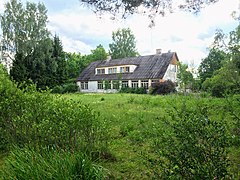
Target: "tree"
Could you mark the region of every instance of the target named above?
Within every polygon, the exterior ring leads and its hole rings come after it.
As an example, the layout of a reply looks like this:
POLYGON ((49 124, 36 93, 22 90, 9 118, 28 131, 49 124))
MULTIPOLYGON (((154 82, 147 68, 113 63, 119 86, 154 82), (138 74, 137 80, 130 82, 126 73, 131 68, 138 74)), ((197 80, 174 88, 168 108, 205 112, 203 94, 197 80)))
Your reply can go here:
POLYGON ((6 45, 10 48, 15 49, 16 53, 21 53, 25 57, 32 53, 40 41, 49 37, 49 32, 46 27, 47 19, 47 10, 44 4, 38 3, 38 4, 27 2, 25 8, 22 3, 15 0, 11 0, 5 4, 5 10, 2 16, 1 21, 1 26, 3 33, 3 37, 6 45))
POLYGON ((228 95, 229 93, 234 94, 240 93, 240 41, 240 24, 236 29, 236 30, 231 32, 229 36, 229 40, 227 48, 227 52, 225 58, 225 59, 221 68, 213 73, 212 77, 206 79, 202 85, 203 89, 211 92, 213 96, 221 97, 225 96, 226 92, 228 95))
POLYGON ((143 13, 149 15, 150 19, 151 18, 157 15, 161 15, 163 16, 168 12, 172 13, 175 6, 181 9, 192 12, 196 13, 200 11, 200 9, 206 6, 207 5, 217 2, 219 0, 188 0, 184 1, 166 0, 113 0, 115 1, 109 0, 98 0, 100 1, 92 0, 80 0, 84 5, 88 4, 87 5, 96 12, 100 13, 100 14, 104 13, 109 12, 115 16, 120 13, 124 19, 127 15, 137 13, 141 13, 143 10, 143 13), (139 9, 143 9, 142 11, 139 9))
POLYGON ((112 33, 112 37, 113 43, 109 44, 110 50, 110 55, 111 55, 113 59, 129 57, 134 57, 138 55, 138 53, 136 50, 136 42, 135 38, 133 34, 129 28, 125 29, 120 29, 115 32, 112 33))
POLYGON ((210 78, 212 77, 214 72, 222 67, 222 63, 226 57, 226 53, 221 50, 214 48, 212 49, 210 49, 210 51, 207 57, 203 59, 199 67, 199 76, 202 83, 208 78, 210 78))
POLYGON ((93 61, 100 60, 106 60, 108 55, 105 50, 103 46, 100 44, 100 46, 99 44, 95 50, 91 50, 92 54, 91 53, 91 58, 93 61))
POLYGON ((193 74, 192 76, 191 72, 188 71, 188 65, 180 63, 179 64, 179 70, 177 76, 179 80, 180 84, 180 86, 184 91, 185 92, 186 92, 186 88, 191 86, 191 84, 193 81, 193 74))
POLYGON ((55 73, 56 80, 56 84, 59 85, 63 84, 66 81, 67 77, 66 62, 65 57, 65 53, 64 53, 61 41, 57 35, 55 35, 53 41, 53 46, 52 59, 51 61, 56 63, 57 64, 56 75, 55 73))
POLYGON ((81 54, 79 53, 80 54, 72 53, 66 53, 66 57, 67 69, 67 73, 69 78, 72 79, 76 79, 77 77, 84 68, 84 67, 81 54))

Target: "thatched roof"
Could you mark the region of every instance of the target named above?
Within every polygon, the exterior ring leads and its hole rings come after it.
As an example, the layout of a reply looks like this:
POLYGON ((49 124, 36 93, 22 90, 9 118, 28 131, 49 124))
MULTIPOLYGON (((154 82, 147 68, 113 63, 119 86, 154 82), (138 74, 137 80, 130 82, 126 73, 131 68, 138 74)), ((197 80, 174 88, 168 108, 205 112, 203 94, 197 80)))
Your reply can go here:
POLYGON ((126 80, 132 79, 130 80, 139 79, 162 79, 171 61, 175 56, 178 62, 178 58, 175 52, 167 52, 169 53, 165 53, 145 56, 134 57, 119 59, 114 59, 106 61, 107 60, 93 62, 86 68, 83 71, 77 79, 77 81, 88 81, 109 80, 115 80, 119 79, 126 80), (95 74, 95 68, 108 67, 116 66, 120 66, 123 65, 136 65, 137 67, 134 72, 130 73, 114 74, 95 74))

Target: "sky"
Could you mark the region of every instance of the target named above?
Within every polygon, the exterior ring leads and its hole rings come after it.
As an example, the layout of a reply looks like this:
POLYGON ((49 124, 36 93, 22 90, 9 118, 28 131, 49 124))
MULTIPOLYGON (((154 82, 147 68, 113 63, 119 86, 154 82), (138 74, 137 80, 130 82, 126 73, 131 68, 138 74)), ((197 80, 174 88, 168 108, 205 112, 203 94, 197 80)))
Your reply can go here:
MULTIPOLYGON (((48 10, 48 29, 54 34, 58 34, 63 43, 64 51, 69 52, 79 52, 82 54, 88 54, 100 44, 102 44, 107 51, 109 50, 109 45, 112 41, 112 32, 117 30, 120 28, 130 28, 135 36, 136 40, 136 47, 140 55, 146 55, 155 54, 156 49, 162 49, 162 52, 172 51, 177 53, 180 61, 186 64, 196 67, 200 64, 202 59, 206 57, 208 53, 208 49, 212 43, 216 29, 221 29, 226 33, 228 33, 236 28, 239 23, 230 16, 233 11, 240 12, 240 0, 222 0, 201 10, 197 15, 177 10, 171 14, 167 14, 165 17, 159 16, 155 19, 155 25, 152 29, 148 27, 150 20, 145 15, 135 15, 131 16, 126 19, 116 18, 113 20, 112 16, 108 14, 102 15, 101 17, 95 14, 85 6, 82 6, 78 0, 41 0, 39 1, 43 2, 48 10)), ((4 6, 2 5, 8 0, 0 0, 0 13, 3 13, 4 6)), ((39 2, 38 0, 27 0, 31 2, 39 2)))

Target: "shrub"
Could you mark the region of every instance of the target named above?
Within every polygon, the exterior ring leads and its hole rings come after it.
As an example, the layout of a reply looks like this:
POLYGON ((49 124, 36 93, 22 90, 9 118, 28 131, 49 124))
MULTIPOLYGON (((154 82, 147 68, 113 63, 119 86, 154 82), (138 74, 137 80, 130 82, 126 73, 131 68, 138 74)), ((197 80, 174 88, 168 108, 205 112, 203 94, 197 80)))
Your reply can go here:
POLYGON ((67 83, 69 84, 64 84, 63 87, 63 93, 73 93, 78 91, 78 85, 77 87, 76 83, 67 83))
POLYGON ((106 149, 108 138, 105 124, 101 119, 98 113, 95 113, 88 105, 84 105, 79 101, 70 100, 51 95, 49 91, 38 92, 35 85, 28 86, 21 90, 17 88, 15 84, 11 82, 6 74, 2 73, 0 75, 0 94, 1 92, 0 101, 0 146, 1 150, 9 150, 12 145, 17 145, 21 147, 27 144, 37 147, 39 145, 51 147, 58 147, 62 149, 81 150, 91 153, 91 151, 97 151, 102 149, 106 149))
POLYGON ((74 93, 78 91, 78 85, 77 87, 76 83, 67 83, 69 84, 65 84, 61 86, 61 85, 56 86, 52 89, 52 93, 56 93, 60 94, 67 93, 74 93))
POLYGON ((38 180, 45 179, 84 179, 88 180, 92 179, 94 180, 98 180, 106 178, 107 173, 102 167, 95 164, 91 161, 89 157, 80 152, 72 152, 60 150, 55 150, 47 148, 41 148, 37 150, 36 149, 26 148, 21 149, 17 148, 12 151, 6 159, 1 176, 4 179, 34 179, 38 180))
POLYGON ((58 85, 54 87, 51 92, 54 93, 62 94, 63 92, 63 87, 59 85, 58 85))
POLYGON ((170 112, 171 117, 171 121, 165 120, 165 124, 161 133, 161 138, 157 138, 154 142, 154 147, 158 153, 159 159, 158 165, 160 164, 162 171, 157 174, 162 179, 166 178, 185 179, 222 179, 227 177, 228 173, 227 171, 229 164, 227 157, 227 148, 229 145, 229 138, 226 129, 226 125, 220 121, 219 122, 212 120, 207 116, 206 107, 200 107, 192 111, 184 106, 179 110, 170 112))
POLYGON ((153 83, 151 87, 150 94, 168 94, 176 91, 175 89, 175 85, 172 81, 168 80, 166 81, 157 83, 153 83))
POLYGON ((121 93, 126 93, 141 94, 147 94, 147 92, 146 88, 140 87, 142 88, 135 88, 126 87, 122 88, 118 91, 121 93))

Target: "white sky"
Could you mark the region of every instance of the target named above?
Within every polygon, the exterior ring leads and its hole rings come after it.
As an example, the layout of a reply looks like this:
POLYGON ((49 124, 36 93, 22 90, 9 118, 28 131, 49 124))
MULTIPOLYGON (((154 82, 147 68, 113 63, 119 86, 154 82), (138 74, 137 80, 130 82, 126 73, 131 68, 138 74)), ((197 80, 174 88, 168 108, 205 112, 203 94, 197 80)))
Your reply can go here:
MULTIPOLYGON (((204 9, 197 15, 179 11, 164 17, 157 17, 155 22, 156 26, 151 29, 148 26, 150 21, 146 16, 138 15, 132 16, 125 20, 120 19, 112 20, 109 15, 104 15, 100 18, 87 8, 80 6, 79 0, 41 0, 45 5, 48 10, 48 16, 49 20, 48 27, 52 33, 59 35, 64 47, 64 50, 68 52, 79 52, 82 54, 87 54, 98 45, 102 44, 107 51, 109 49, 108 44, 111 43, 111 39, 112 31, 115 31, 119 28, 125 28, 129 27, 133 32, 137 41, 137 50, 141 55, 154 54, 157 48, 161 48, 163 53, 169 50, 176 52, 181 62, 197 66, 200 64, 202 58, 206 57, 207 53, 207 49, 213 41, 214 34, 216 29, 222 29, 226 33, 233 30, 237 27, 238 23, 231 17, 231 13, 235 11, 239 12, 239 8, 240 0, 219 0, 219 2, 204 9)), ((0 13, 3 13, 3 3, 8 0, 0 0, 0 13)), ((38 2, 38 0, 28 0, 32 2, 38 2)))

